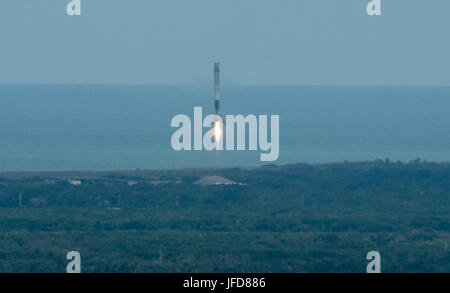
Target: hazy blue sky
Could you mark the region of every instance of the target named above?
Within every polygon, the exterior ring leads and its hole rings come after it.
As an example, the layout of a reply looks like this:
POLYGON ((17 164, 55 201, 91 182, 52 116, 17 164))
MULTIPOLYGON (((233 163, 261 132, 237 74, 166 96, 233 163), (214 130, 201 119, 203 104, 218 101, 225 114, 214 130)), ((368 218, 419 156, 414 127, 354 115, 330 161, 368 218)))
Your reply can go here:
POLYGON ((450 0, 383 0, 383 16, 377 17, 366 16, 365 7, 370 0, 128 0, 82 0, 82 16, 66 16, 65 7, 69 0, 2 0, 0 6, 0 83, 94 83, 191 84, 211 82, 213 61, 221 61, 224 81, 230 84, 278 84, 397 85, 450 85, 450 0))

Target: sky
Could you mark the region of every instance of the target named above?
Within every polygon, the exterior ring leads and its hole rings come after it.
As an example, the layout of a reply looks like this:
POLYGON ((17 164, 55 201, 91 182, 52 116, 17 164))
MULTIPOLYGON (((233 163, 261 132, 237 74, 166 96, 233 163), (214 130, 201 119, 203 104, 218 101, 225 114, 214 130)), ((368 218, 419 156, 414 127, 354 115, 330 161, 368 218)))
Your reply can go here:
POLYGON ((448 31, 450 27, 450 0, 382 0, 382 16, 367 16, 366 9, 369 0, 130 0, 82 0, 82 16, 68 16, 65 9, 70 0, 2 0, 0 6, 0 83, 91 84, 203 84, 211 81, 214 61, 221 62, 223 82, 230 85, 428 85, 450 86, 450 39, 448 31))

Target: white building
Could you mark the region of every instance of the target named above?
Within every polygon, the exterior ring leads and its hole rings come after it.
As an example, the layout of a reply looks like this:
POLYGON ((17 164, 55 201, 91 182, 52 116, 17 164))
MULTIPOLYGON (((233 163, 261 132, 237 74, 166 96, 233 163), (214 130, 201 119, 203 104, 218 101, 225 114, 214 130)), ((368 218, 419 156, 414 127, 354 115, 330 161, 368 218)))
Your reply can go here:
POLYGON ((69 181, 68 182, 72 185, 81 185, 82 184, 81 180, 75 180, 69 179, 69 181))

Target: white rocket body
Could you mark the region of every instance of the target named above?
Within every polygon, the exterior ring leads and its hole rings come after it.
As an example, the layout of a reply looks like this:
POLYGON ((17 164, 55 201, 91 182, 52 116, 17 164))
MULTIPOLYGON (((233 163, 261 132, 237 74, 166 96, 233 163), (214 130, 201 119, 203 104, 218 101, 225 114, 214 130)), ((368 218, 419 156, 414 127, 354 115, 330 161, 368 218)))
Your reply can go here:
POLYGON ((215 97, 215 109, 216 115, 220 115, 220 63, 215 63, 214 66, 214 79, 215 97))

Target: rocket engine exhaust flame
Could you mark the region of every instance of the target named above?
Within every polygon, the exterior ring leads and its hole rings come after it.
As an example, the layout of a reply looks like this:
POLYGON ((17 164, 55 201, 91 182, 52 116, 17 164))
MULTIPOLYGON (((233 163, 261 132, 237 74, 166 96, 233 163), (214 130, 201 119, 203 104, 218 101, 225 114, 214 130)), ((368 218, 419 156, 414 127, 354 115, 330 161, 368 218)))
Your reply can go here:
POLYGON ((223 134, 222 128, 222 124, 220 120, 218 120, 215 122, 214 129, 214 136, 216 143, 218 143, 222 137, 222 132, 223 134))

